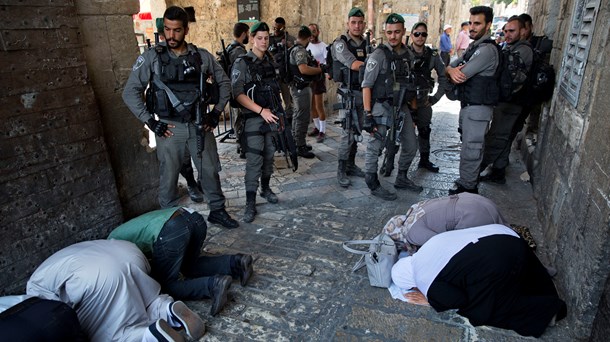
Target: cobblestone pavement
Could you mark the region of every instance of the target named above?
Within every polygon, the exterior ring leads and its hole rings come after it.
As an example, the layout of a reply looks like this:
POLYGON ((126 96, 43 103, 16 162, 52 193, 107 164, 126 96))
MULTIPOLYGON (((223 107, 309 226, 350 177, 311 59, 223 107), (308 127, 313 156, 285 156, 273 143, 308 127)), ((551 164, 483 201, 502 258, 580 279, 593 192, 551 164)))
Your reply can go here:
MULTIPOLYGON (((525 339, 509 331, 487 327, 472 327, 466 319, 452 312, 437 313, 430 307, 414 305, 392 299, 387 290, 369 286, 365 268, 353 274, 350 269, 358 257, 343 250, 340 244, 346 240, 375 237, 390 217, 405 212, 410 205, 420 200, 446 195, 458 176, 459 152, 460 148, 457 127, 459 104, 443 99, 434 108, 431 160, 442 169, 436 174, 417 169, 417 156, 408 175, 425 189, 422 193, 398 190, 398 201, 388 202, 371 196, 363 178, 351 178, 353 184, 347 189, 339 187, 336 180, 337 146, 341 131, 340 127, 332 124, 334 117, 328 119, 327 140, 319 145, 314 138, 307 138, 317 158, 299 160, 299 170, 295 173, 281 166, 285 164, 278 155, 271 185, 279 198, 279 204, 269 204, 258 195, 257 208, 259 213, 251 224, 241 222, 245 203, 244 177, 246 160, 239 159, 234 142, 218 143, 223 169, 220 176, 227 201, 227 209, 240 223, 240 229, 227 230, 217 225, 209 225, 205 251, 209 253, 251 253, 255 258, 255 272, 248 286, 243 288, 235 281, 230 291, 230 302, 217 317, 208 316, 210 300, 186 302, 206 320, 207 332, 201 341, 331 341, 335 340, 410 341, 516 341, 525 339)), ((538 244, 538 251, 543 253, 544 247, 530 184, 520 180, 519 176, 526 170, 521 160, 513 158, 507 172, 507 185, 480 184, 480 193, 496 202, 509 222, 529 227, 538 244)), ((567 327, 560 322, 556 327, 548 329, 542 340, 560 340, 567 327)), ((207 205, 192 203, 186 195, 182 204, 195 209, 207 216, 207 205)), ((380 179, 384 186, 394 192, 395 169, 391 177, 380 179)), ((365 143, 359 145, 357 164, 363 168, 365 143)))

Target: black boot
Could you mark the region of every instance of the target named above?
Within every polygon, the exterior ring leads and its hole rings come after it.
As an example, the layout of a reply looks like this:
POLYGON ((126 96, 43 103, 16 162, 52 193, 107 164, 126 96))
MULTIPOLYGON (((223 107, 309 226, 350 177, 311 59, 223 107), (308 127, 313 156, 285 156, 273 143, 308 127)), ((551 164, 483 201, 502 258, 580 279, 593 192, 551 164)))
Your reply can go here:
POLYGON ((269 185, 270 181, 270 178, 264 177, 266 178, 261 178, 261 189, 260 196, 266 199, 268 202, 273 204, 278 203, 278 198, 276 194, 271 190, 269 185))
POLYGON ((488 175, 480 177, 479 180, 482 181, 487 181, 492 182, 498 184, 505 184, 506 182, 505 173, 505 169, 503 168, 494 168, 492 167, 491 171, 488 175))
POLYGON ((457 184, 457 188, 455 189, 450 189, 449 191, 449 195, 453 195, 461 193, 466 192, 477 194, 478 194, 478 187, 472 188, 473 189, 466 188, 460 184, 459 183, 455 183, 457 184))
POLYGON ((423 187, 416 185, 413 181, 408 178, 407 174, 407 170, 399 170, 396 178, 394 187, 397 189, 406 189, 417 192, 421 192, 423 189, 423 187))
POLYGON ((420 153, 420 162, 419 160, 418 168, 422 168, 426 169, 431 172, 437 173, 439 172, 439 168, 429 160, 429 153, 420 153))
POLYGON ((388 201, 394 200, 398 197, 396 194, 389 191, 382 187, 378 179, 377 173, 365 173, 365 181, 370 190, 372 195, 388 201))
POLYGON ((355 158, 357 151, 357 143, 354 142, 351 146, 346 165, 346 176, 364 177, 365 175, 363 171, 355 164, 355 158))
POLYGON ((386 150, 386 157, 384 158, 385 162, 381 167, 380 172, 380 174, 384 177, 389 177, 391 174, 394 168, 395 156, 397 152, 398 148, 398 147, 393 144, 392 145, 387 147, 386 150))
POLYGON ((351 181, 347 177, 346 173, 346 169, 347 161, 343 160, 339 160, 338 163, 337 178, 338 184, 342 187, 346 188, 347 187, 351 184, 351 181))
POLYGON ((256 213, 257 215, 256 204, 256 192, 252 191, 247 191, 246 194, 246 205, 244 215, 244 222, 250 223, 254 220, 256 213))

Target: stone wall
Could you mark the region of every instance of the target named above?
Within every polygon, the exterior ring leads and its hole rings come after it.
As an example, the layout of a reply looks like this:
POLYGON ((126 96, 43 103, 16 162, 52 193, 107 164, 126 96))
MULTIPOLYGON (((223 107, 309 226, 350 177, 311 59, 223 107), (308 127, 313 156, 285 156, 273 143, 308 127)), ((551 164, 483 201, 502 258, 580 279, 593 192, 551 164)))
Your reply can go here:
MULTIPOLYGON (((562 295, 568 304, 569 320, 573 339, 583 339, 591 335, 605 336, 609 333, 608 276, 610 272, 610 173, 610 142, 609 138, 610 122, 607 118, 607 110, 610 106, 610 93, 607 86, 610 80, 608 35, 610 14, 607 2, 599 9, 581 91, 578 107, 574 108, 556 89, 552 102, 545 106, 540 124, 539 141, 535 152, 534 187, 544 232, 544 245, 559 273, 555 280, 562 295)), ((535 22, 535 31, 545 33, 554 39, 554 49, 550 61, 556 66, 560 66, 567 37, 571 29, 574 3, 548 0, 530 5, 530 10, 535 22)), ((557 67, 558 77, 562 70, 557 67)))
POLYGON ((2 162, 0 179, 0 295, 24 293, 26 281, 35 268, 54 251, 78 241, 105 237, 109 228, 117 225, 123 219, 113 172, 110 163, 96 99, 90 80, 76 8, 71 0, 33 1, 5 3, 0 6, 0 80, 0 132, 0 158, 2 162))
POLYGON ((140 52, 133 31, 133 21, 131 15, 139 11, 139 4, 138 0, 93 2, 88 0, 77 0, 76 4, 81 34, 82 47, 89 72, 88 76, 98 104, 107 144, 123 211, 126 218, 130 218, 158 207, 157 193, 159 177, 156 154, 148 146, 148 132, 140 121, 125 106, 121 97, 124 85, 131 71, 133 64, 140 52))

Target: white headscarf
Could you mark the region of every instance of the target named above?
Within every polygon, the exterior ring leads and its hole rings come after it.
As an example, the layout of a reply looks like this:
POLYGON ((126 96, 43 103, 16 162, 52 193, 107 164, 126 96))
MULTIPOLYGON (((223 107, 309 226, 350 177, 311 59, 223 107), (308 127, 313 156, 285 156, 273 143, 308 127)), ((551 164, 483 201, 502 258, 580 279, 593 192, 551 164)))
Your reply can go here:
POLYGON ((413 256, 409 256, 400 259, 395 263, 392 269, 392 279, 395 284, 402 289, 409 289, 417 287, 415 280, 414 270, 412 260, 413 262, 413 256))

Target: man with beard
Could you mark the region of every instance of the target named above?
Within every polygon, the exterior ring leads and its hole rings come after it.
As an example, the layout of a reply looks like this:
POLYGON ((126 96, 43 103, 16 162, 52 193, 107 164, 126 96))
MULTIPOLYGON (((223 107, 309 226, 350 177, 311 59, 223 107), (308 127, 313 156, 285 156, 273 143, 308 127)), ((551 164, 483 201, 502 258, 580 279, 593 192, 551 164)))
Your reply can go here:
POLYGON ((157 152, 160 176, 159 185, 159 203, 162 209, 178 205, 180 198, 177 189, 178 176, 187 148, 195 161, 199 176, 210 210, 208 222, 220 224, 227 228, 235 228, 240 225, 225 211, 225 200, 219 179, 220 163, 213 129, 218 125, 219 119, 230 96, 230 82, 222 68, 208 51, 186 43, 184 39, 189 30, 187 13, 181 7, 171 6, 163 13, 165 44, 161 44, 139 56, 135 63, 123 93, 123 99, 127 106, 138 119, 144 123, 156 134, 157 152), (197 152, 197 127, 194 122, 198 106, 203 106, 203 95, 200 91, 200 77, 212 77, 219 87, 219 98, 211 112, 205 114, 205 107, 200 109, 204 114, 202 138, 205 147, 202 153, 197 152), (144 102, 142 94, 150 84, 152 101, 144 102))
MULTIPOLYGON (((529 95, 527 87, 522 85, 521 89, 515 89, 509 100, 500 102, 493 110, 493 119, 490 130, 485 139, 485 146, 484 155, 481 168, 485 168, 488 164, 492 164, 490 173, 480 178, 481 181, 490 181, 499 184, 503 184, 506 182, 505 175, 505 170, 509 163, 509 157, 512 140, 511 135, 514 127, 519 117, 523 110, 523 104, 529 95)), ((518 16, 514 16, 509 19, 504 28, 506 44, 503 50, 507 50, 516 57, 518 55, 519 63, 524 67, 520 71, 525 74, 529 73, 533 58, 533 51, 529 42, 521 39, 522 33, 525 27, 522 19, 518 16)))
MULTIPOLYGON (((286 63, 288 63, 289 56, 283 54, 284 49, 286 52, 294 45, 295 37, 289 34, 286 30, 286 20, 282 17, 277 17, 274 22, 273 29, 273 34, 270 35, 269 40, 269 53, 273 56, 276 63, 278 63, 281 70, 286 68, 286 63)), ((281 96, 284 103, 284 108, 289 122, 292 122, 293 112, 293 102, 288 83, 280 77, 281 96)))
MULTIPOLYGON (((358 116, 358 127, 362 126, 363 107, 362 102, 362 93, 359 81, 359 69, 363 67, 367 54, 366 41, 363 35, 365 26, 364 19, 364 13, 360 8, 354 7, 348 12, 347 33, 340 36, 333 42, 333 48, 332 52, 333 62, 333 68, 332 72, 334 81, 339 83, 339 88, 350 88, 352 94, 355 98, 355 105, 358 116)), ((344 127, 338 150, 338 164, 337 179, 340 186, 347 187, 352 183, 347 176, 364 177, 364 173, 355 163, 355 158, 357 150, 357 142, 354 138, 356 133, 353 127, 344 127)), ((344 102, 348 99, 342 99, 344 102)))
POLYGON ((396 142, 400 141, 401 148, 398 174, 394 185, 395 189, 406 189, 420 193, 424 189, 415 183, 407 177, 408 170, 417 151, 417 141, 408 103, 415 98, 414 85, 412 81, 412 65, 414 58, 413 53, 401 42, 406 31, 404 27, 404 17, 395 13, 391 13, 386 20, 384 30, 387 42, 376 49, 367 60, 362 86, 364 115, 363 129, 371 134, 373 138, 368 141, 365 159, 365 181, 372 194, 385 200, 395 200, 397 195, 383 188, 379 182, 377 174, 379 153, 385 143, 386 135, 392 128, 393 122, 402 121, 402 128, 400 132, 396 129, 396 142), (402 103, 398 103, 400 91, 408 94, 402 98, 402 103), (396 111, 397 119, 392 113, 396 111))
POLYGON ((484 139, 490 122, 492 118, 493 108, 498 102, 499 96, 496 73, 499 63, 499 52, 493 40, 490 39, 489 31, 493 20, 493 9, 486 6, 475 6, 470 9, 470 38, 474 40, 467 49, 462 57, 452 62, 446 69, 448 77, 458 87, 458 98, 461 103, 461 109, 459 114, 462 133, 462 144, 459 169, 460 177, 456 182, 457 188, 448 191, 450 195, 464 192, 478 193, 478 179, 484 148, 484 139))

